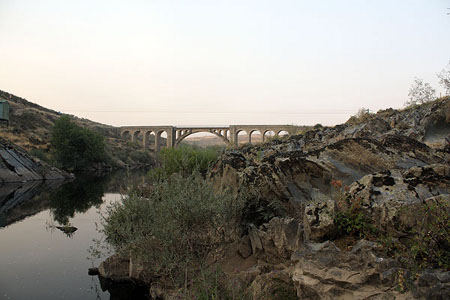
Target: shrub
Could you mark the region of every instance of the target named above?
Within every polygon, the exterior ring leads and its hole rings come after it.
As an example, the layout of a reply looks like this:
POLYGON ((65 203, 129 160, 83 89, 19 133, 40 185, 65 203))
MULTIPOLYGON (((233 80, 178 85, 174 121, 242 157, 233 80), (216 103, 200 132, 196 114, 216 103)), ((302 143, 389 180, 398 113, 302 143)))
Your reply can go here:
POLYGON ((154 184, 147 198, 141 197, 133 193, 108 208, 104 221, 104 232, 107 241, 119 254, 137 256, 141 261, 149 263, 150 273, 172 279, 174 284, 180 286, 184 279, 189 266, 201 266, 202 261, 210 251, 218 249, 231 239, 236 238, 233 233, 238 224, 238 220, 243 204, 242 198, 234 196, 227 192, 219 192, 199 174, 195 174, 184 177, 176 175, 166 180, 154 184))
POLYGON ((435 94, 437 90, 433 89, 429 83, 423 82, 423 80, 418 78, 415 78, 414 82, 411 87, 408 94, 410 100, 405 103, 406 106, 413 106, 426 103, 431 101, 435 99, 436 98, 435 94))
POLYGON ((373 115, 370 111, 370 109, 363 108, 359 108, 357 113, 353 116, 351 116, 347 122, 347 123, 352 124, 358 124, 366 121, 373 115))
POLYGON ((366 211, 362 209, 362 198, 357 198, 355 199, 346 195, 347 187, 342 185, 342 181, 332 180, 331 184, 335 190, 335 194, 337 206, 337 210, 334 217, 334 222, 341 234, 349 234, 361 238, 372 238, 375 232, 375 229, 366 211))
POLYGON ((415 210, 415 214, 423 221, 412 230, 413 237, 406 253, 420 268, 429 266, 442 268, 446 270, 450 270, 450 220, 449 216, 450 210, 450 206, 448 201, 435 199, 423 203, 420 208, 415 210))
POLYGON ((50 164, 53 164, 51 156, 49 152, 41 148, 37 148, 39 149, 31 149, 29 152, 29 154, 36 157, 40 160, 50 164))
POLYGON ((437 74, 439 81, 439 83, 445 88, 446 92, 446 95, 450 95, 450 60, 448 64, 443 70, 442 68, 441 72, 437 74))
POLYGON ((175 173, 185 176, 198 172, 205 175, 210 166, 216 161, 219 154, 219 148, 198 148, 188 145, 182 145, 177 148, 165 148, 160 151, 159 156, 161 167, 153 169, 149 173, 150 178, 157 181, 165 179, 175 173))
POLYGON ((83 128, 72 122, 69 116, 61 116, 55 123, 52 129, 51 142, 54 157, 58 165, 63 168, 69 170, 78 170, 85 169, 96 163, 104 162, 106 158, 105 151, 105 142, 103 137, 99 134, 87 128, 83 128))

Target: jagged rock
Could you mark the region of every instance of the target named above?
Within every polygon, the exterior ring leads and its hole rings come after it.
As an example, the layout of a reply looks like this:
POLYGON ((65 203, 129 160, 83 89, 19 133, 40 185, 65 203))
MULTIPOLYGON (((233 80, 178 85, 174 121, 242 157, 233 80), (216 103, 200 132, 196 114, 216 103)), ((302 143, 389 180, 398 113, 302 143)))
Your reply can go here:
POLYGON ((395 236, 402 235, 403 231, 411 229, 415 225, 422 221, 416 213, 416 207, 420 206, 424 201, 450 201, 449 189, 450 183, 450 167, 446 165, 435 164, 433 165, 418 167, 414 167, 404 172, 387 172, 371 174, 364 177, 350 186, 349 191, 350 196, 354 199, 360 199, 363 210, 366 210, 372 221, 378 228, 395 236))
POLYGON ((276 257, 282 258, 283 257, 288 258, 297 249, 302 245, 304 240, 303 233, 303 227, 298 221, 292 218, 281 218, 275 217, 269 222, 264 224, 258 229, 252 227, 249 233, 253 254, 261 253, 265 256, 276 257))
POLYGON ((253 300, 254 299, 276 300, 281 299, 291 300, 297 299, 296 290, 291 279, 290 278, 289 273, 285 270, 275 270, 266 274, 262 274, 256 277, 251 284, 248 290, 248 294, 250 294, 253 300))
MULTIPOLYGON (((366 175, 390 169, 403 171, 416 166, 423 166, 431 164, 444 164, 450 157, 445 153, 434 150, 416 140, 407 137, 387 135, 383 141, 367 138, 347 138, 308 152, 297 150, 286 152, 275 151, 261 159, 255 159, 262 148, 261 146, 245 147, 238 156, 235 152, 226 152, 218 161, 208 176, 224 188, 234 187, 236 191, 242 185, 266 198, 277 198, 294 206, 313 201, 321 201, 331 195, 332 191, 330 184, 332 179, 339 179, 348 185, 366 175)), ((291 143, 290 139, 286 143, 291 143)))
POLYGON ((237 251, 240 256, 245 259, 245 258, 249 257, 252 253, 252 246, 250 238, 248 235, 245 235, 245 236, 241 238, 237 251))
POLYGON ((418 284, 420 294, 424 296, 427 299, 450 299, 450 272, 434 272, 427 270, 420 275, 417 281, 417 286, 418 284))
POLYGON ((305 229, 305 235, 307 240, 316 241, 323 241, 328 239, 334 236, 336 232, 336 227, 334 223, 335 205, 335 200, 329 200, 322 202, 310 203, 305 206, 304 215, 303 221, 305 229))
POLYGON ((49 180, 69 178, 73 178, 74 176, 50 166, 45 163, 33 158, 23 149, 1 138, 0 139, 0 183, 20 182, 24 182, 36 180, 49 180))
POLYGON ((263 251, 263 248, 259 234, 259 232, 257 228, 253 225, 251 225, 249 231, 249 237, 253 254, 257 254, 258 252, 263 251))
POLYGON ((373 297, 384 297, 384 299, 394 299, 394 294, 384 291, 389 289, 378 286, 380 282, 380 274, 386 264, 380 263, 370 263, 366 261, 360 250, 365 247, 371 248, 372 245, 366 241, 361 241, 359 249, 353 252, 340 251, 332 242, 328 241, 320 244, 307 244, 293 256, 296 263, 291 272, 292 279, 297 289, 297 296, 301 299, 363 299, 373 297))

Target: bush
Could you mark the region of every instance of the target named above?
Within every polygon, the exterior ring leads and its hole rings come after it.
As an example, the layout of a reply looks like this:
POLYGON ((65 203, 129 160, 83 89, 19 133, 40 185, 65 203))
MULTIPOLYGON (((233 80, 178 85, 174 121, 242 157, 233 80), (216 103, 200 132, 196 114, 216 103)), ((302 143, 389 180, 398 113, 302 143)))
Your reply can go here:
POLYGON ((375 228, 372 224, 370 219, 366 211, 362 209, 361 204, 362 200, 359 198, 355 199, 347 196, 345 192, 348 190, 348 187, 342 185, 342 181, 337 180, 332 180, 331 184, 335 191, 335 195, 337 206, 337 210, 334 217, 334 222, 341 234, 348 234, 360 238, 372 238, 375 233, 375 228))
POLYGON ((408 107, 418 105, 433 101, 436 98, 435 93, 436 95, 436 90, 432 88, 430 84, 425 82, 424 83, 422 79, 416 78, 415 78, 414 82, 411 87, 408 94, 410 100, 404 104, 408 107))
POLYGON ((450 220, 449 216, 450 210, 450 206, 448 201, 435 199, 426 202, 421 205, 420 209, 414 211, 422 220, 421 224, 412 230, 413 237, 408 248, 407 254, 420 269, 428 266, 441 268, 445 270, 450 270, 450 220))
POLYGON ((119 254, 132 255, 149 264, 151 274, 172 279, 175 285, 181 285, 185 277, 185 273, 189 266, 201 266, 202 261, 210 251, 218 249, 230 240, 237 237, 233 233, 238 225, 238 219, 243 206, 243 199, 226 192, 219 192, 199 174, 195 173, 187 177, 173 176, 166 180, 154 184, 147 198, 139 196, 134 192, 119 202, 114 204, 108 208, 104 221, 104 232, 107 241, 119 254))
POLYGON ((106 161, 105 148, 105 140, 101 135, 87 128, 83 128, 72 122, 69 116, 61 116, 55 123, 52 129, 51 136, 51 143, 54 156, 56 162, 60 167, 71 171, 76 170, 80 170, 88 168, 95 163, 100 163, 106 161))
POLYGON ((36 157, 40 160, 50 164, 53 164, 51 156, 49 152, 43 149, 39 148, 40 149, 31 149, 29 152, 29 154, 36 157))
POLYGON ((160 151, 159 156, 161 167, 153 169, 149 173, 150 178, 157 181, 165 179, 173 174, 177 173, 183 176, 186 176, 198 172, 205 175, 210 166, 217 160, 219 153, 219 148, 198 148, 187 145, 182 145, 177 148, 165 148, 160 151))
POLYGON ((448 64, 438 75, 439 83, 444 87, 446 91, 446 95, 450 95, 450 60, 448 64))

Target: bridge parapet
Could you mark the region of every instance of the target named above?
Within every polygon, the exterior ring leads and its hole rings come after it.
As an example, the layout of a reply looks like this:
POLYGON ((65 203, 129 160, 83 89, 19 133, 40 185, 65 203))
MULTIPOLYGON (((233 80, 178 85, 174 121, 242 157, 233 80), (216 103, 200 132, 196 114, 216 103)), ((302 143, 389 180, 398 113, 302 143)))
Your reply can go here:
POLYGON ((248 137, 248 143, 251 143, 252 132, 258 131, 261 134, 263 143, 265 140, 265 135, 272 130, 277 138, 281 131, 285 131, 290 135, 294 133, 292 131, 295 127, 291 125, 232 125, 228 127, 224 126, 212 127, 186 127, 164 126, 126 126, 120 127, 120 136, 123 138, 126 134, 130 134, 132 142, 136 142, 141 133, 143 136, 143 147, 147 149, 149 146, 149 138, 152 133, 155 135, 155 151, 159 151, 161 147, 162 134, 166 133, 166 146, 170 148, 178 146, 185 138, 195 133, 202 132, 212 133, 222 139, 225 143, 229 143, 238 147, 238 136, 240 132, 245 132, 248 137))

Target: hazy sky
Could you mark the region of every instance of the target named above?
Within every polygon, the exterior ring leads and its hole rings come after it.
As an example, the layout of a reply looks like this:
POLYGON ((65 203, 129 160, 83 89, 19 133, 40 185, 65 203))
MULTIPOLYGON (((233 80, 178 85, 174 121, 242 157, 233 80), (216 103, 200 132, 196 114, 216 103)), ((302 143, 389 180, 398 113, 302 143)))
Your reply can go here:
POLYGON ((0 0, 0 88, 49 108, 113 125, 218 125, 241 124, 336 124, 344 121, 361 107, 377 109, 403 106, 414 77, 422 78, 438 88, 436 74, 450 61, 450 1, 439 0, 405 1, 324 1, 202 0, 120 1, 0 0))

